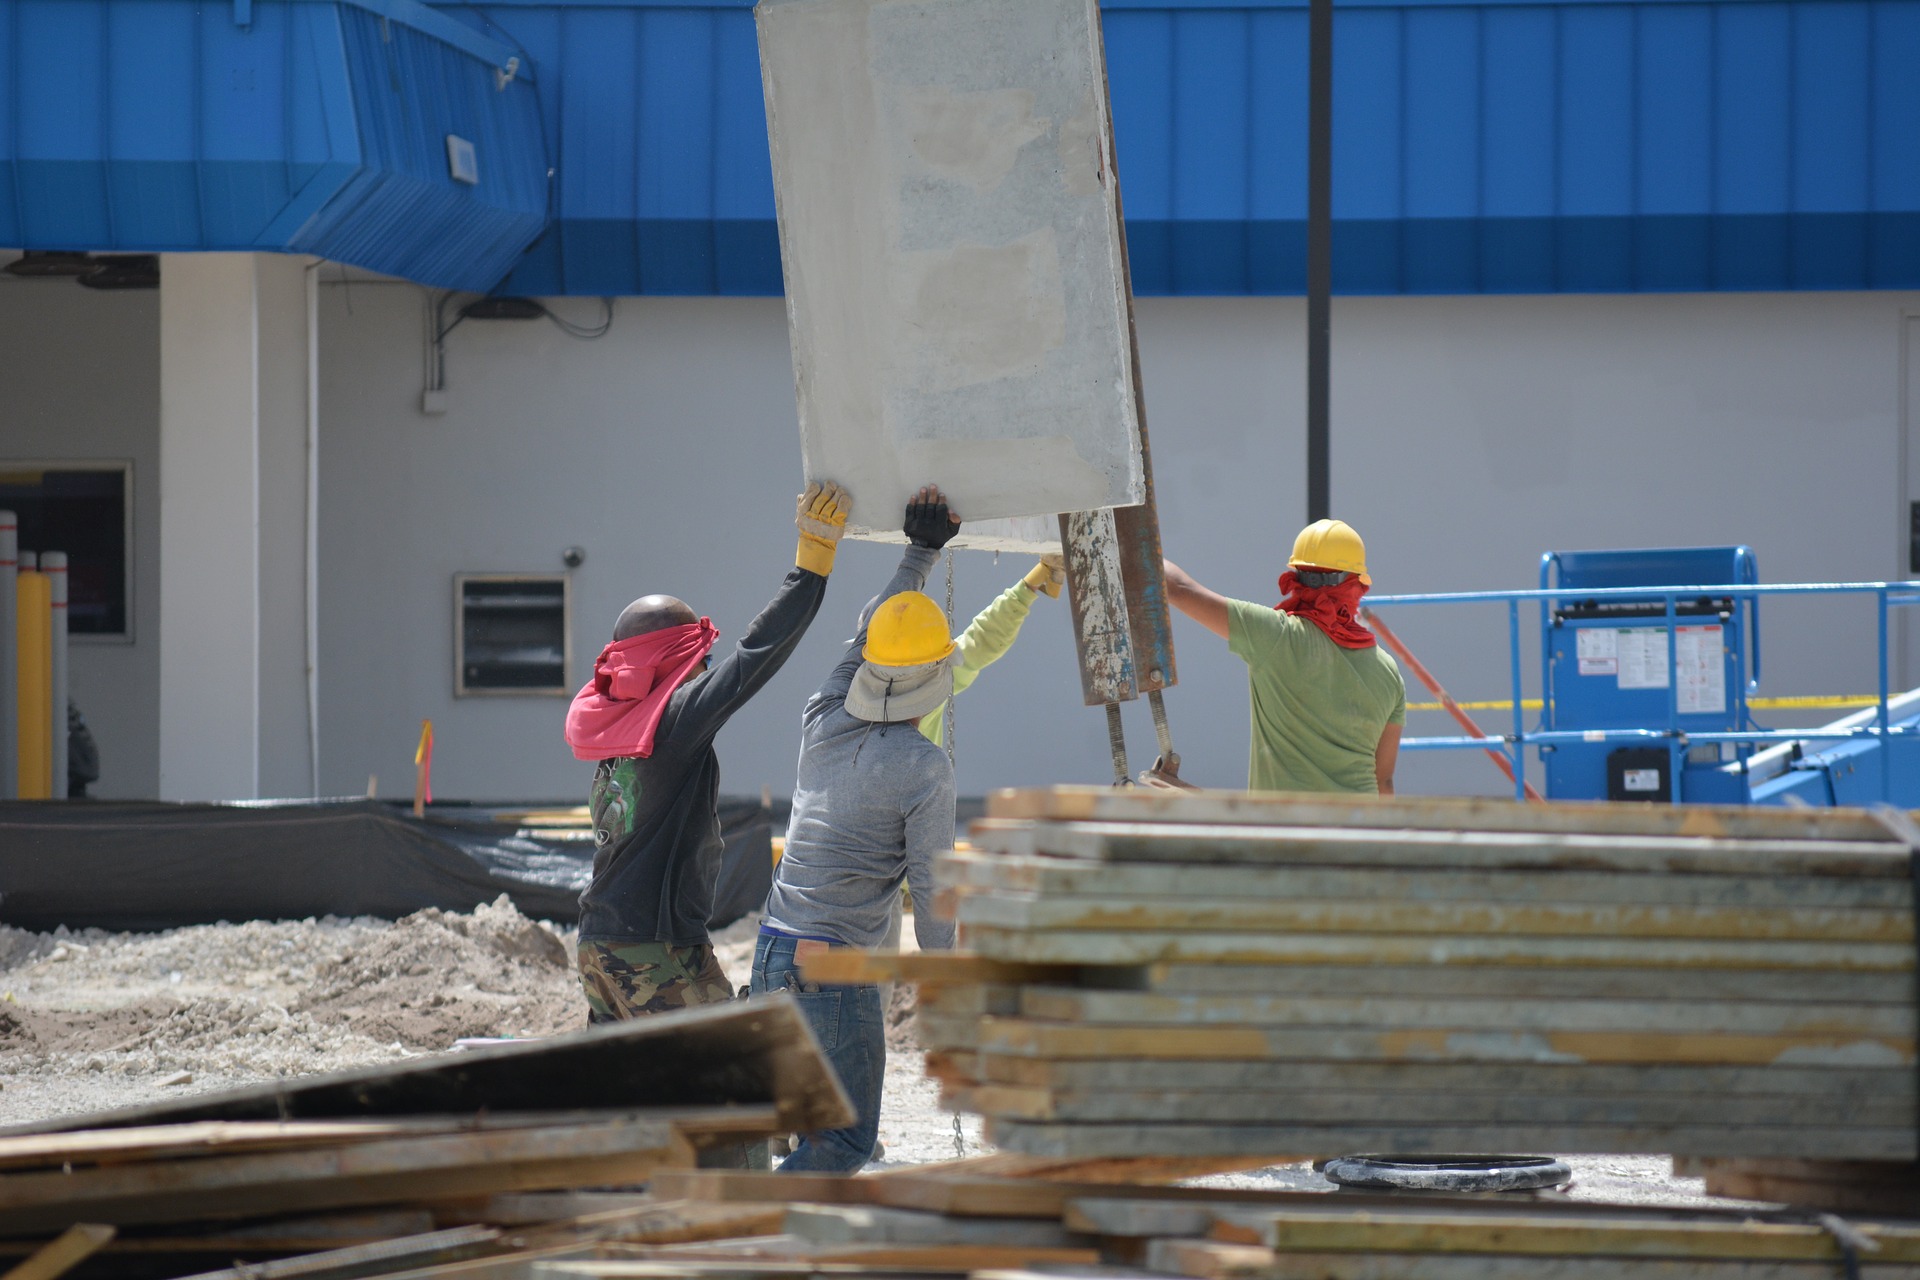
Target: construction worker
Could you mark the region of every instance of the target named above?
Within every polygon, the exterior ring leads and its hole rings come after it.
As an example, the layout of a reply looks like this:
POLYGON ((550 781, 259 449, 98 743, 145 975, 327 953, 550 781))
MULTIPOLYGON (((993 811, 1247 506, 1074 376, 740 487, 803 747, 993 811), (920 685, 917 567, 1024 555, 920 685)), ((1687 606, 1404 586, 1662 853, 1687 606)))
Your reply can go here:
POLYGON ((731 999, 735 990, 715 958, 707 928, 723 847, 717 804, 719 769, 713 739, 725 722, 774 676, 799 642, 820 607, 852 501, 838 485, 814 483, 798 500, 796 566, 735 647, 716 662, 709 659, 719 632, 677 597, 650 594, 627 606, 568 713, 565 737, 578 759, 597 761, 590 799, 596 842, 594 875, 581 897, 578 964, 591 1022, 607 1022, 731 999))
MULTIPOLYGON (((976 614, 962 634, 955 638, 956 653, 952 693, 956 697, 971 686, 984 668, 1002 658, 1013 646, 1033 604, 1042 596, 1057 599, 1066 581, 1062 557, 1056 554, 1042 556, 1029 572, 976 614)), ((945 701, 920 720, 920 733, 936 744, 943 743, 946 707, 945 701)))
MULTIPOLYGON (((858 1112, 851 1127, 804 1136, 779 1168, 786 1172, 859 1170, 874 1150, 885 1067, 884 1017, 878 987, 810 985, 799 971, 807 956, 834 946, 873 946, 886 935, 903 878, 919 904, 934 901, 933 860, 954 843, 954 784, 950 760, 919 726, 952 693, 958 651, 940 606, 920 591, 941 550, 960 527, 937 488, 927 487, 908 505, 903 530, 911 543, 886 589, 863 609, 854 637, 826 681, 805 707, 798 777, 783 857, 777 867, 755 956, 753 993, 791 990, 858 1112)), ((952 946, 954 925, 918 910, 914 930, 923 950, 952 946)))
POLYGON ((1281 604, 1271 607, 1226 597, 1204 587, 1170 561, 1164 565, 1169 600, 1177 609, 1224 639, 1249 668, 1252 727, 1248 787, 1257 790, 1392 794, 1400 738, 1405 718, 1405 688, 1398 666, 1357 617, 1359 601, 1371 585, 1362 538, 1343 521, 1319 520, 1301 530, 1280 580, 1281 604))

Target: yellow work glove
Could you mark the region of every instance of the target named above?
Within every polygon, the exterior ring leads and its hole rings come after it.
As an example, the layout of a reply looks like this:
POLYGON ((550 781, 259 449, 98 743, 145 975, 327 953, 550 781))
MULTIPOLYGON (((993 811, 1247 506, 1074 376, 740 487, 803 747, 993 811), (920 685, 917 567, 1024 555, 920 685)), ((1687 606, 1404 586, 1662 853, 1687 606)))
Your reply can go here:
POLYGON ((1056 554, 1049 554, 1041 557, 1040 561, 1024 576, 1023 583, 1036 594, 1044 594, 1051 598, 1058 598, 1066 582, 1063 557, 1056 554))
POLYGON ((796 521, 799 537, 795 560, 798 567, 825 577, 831 573, 837 549, 851 509, 852 499, 843 488, 831 482, 812 482, 797 500, 796 521))

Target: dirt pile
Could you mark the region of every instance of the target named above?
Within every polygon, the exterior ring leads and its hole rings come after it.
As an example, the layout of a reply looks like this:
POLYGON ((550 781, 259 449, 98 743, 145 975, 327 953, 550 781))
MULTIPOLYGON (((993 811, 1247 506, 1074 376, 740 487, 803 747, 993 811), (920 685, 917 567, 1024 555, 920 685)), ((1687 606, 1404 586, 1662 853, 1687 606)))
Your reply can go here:
POLYGON ((571 937, 524 916, 504 897, 469 914, 427 910, 397 921, 332 919, 197 926, 148 935, 58 931, 47 935, 0 928, 0 1084, 92 1076, 133 1080, 183 1074, 224 1081, 336 1069, 447 1048, 463 1036, 544 1035, 577 1028, 584 1021, 570 962, 571 937))

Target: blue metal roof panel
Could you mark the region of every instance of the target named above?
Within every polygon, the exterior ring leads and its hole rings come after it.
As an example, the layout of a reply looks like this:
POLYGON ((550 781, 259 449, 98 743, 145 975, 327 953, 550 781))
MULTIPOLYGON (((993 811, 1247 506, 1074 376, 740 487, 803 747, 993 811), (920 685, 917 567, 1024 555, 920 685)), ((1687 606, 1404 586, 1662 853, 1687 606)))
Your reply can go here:
POLYGON ((182 0, 0 0, 0 118, 0 244, 25 248, 112 250, 268 250, 313 253, 446 286, 485 289, 504 275, 547 220, 546 147, 538 135, 538 102, 524 79, 496 89, 495 68, 513 55, 506 47, 410 0, 254 4, 244 26, 231 6, 182 0), (472 140, 480 157, 480 183, 469 188, 449 178, 445 146, 448 133, 472 140))

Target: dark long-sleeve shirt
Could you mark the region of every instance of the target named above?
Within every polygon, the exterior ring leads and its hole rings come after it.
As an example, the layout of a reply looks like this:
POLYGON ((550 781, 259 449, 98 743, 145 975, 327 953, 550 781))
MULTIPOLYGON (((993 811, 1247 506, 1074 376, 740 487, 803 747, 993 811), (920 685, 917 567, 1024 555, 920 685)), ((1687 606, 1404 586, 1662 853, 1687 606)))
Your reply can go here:
POLYGON ((723 846, 717 807, 719 764, 712 740, 726 721, 774 676, 797 645, 823 601, 827 578, 796 567, 730 652, 714 659, 709 670, 676 689, 659 724, 651 757, 618 757, 598 763, 590 801, 596 836, 594 876, 581 898, 580 940, 620 943, 660 942, 682 947, 705 944, 723 846))

